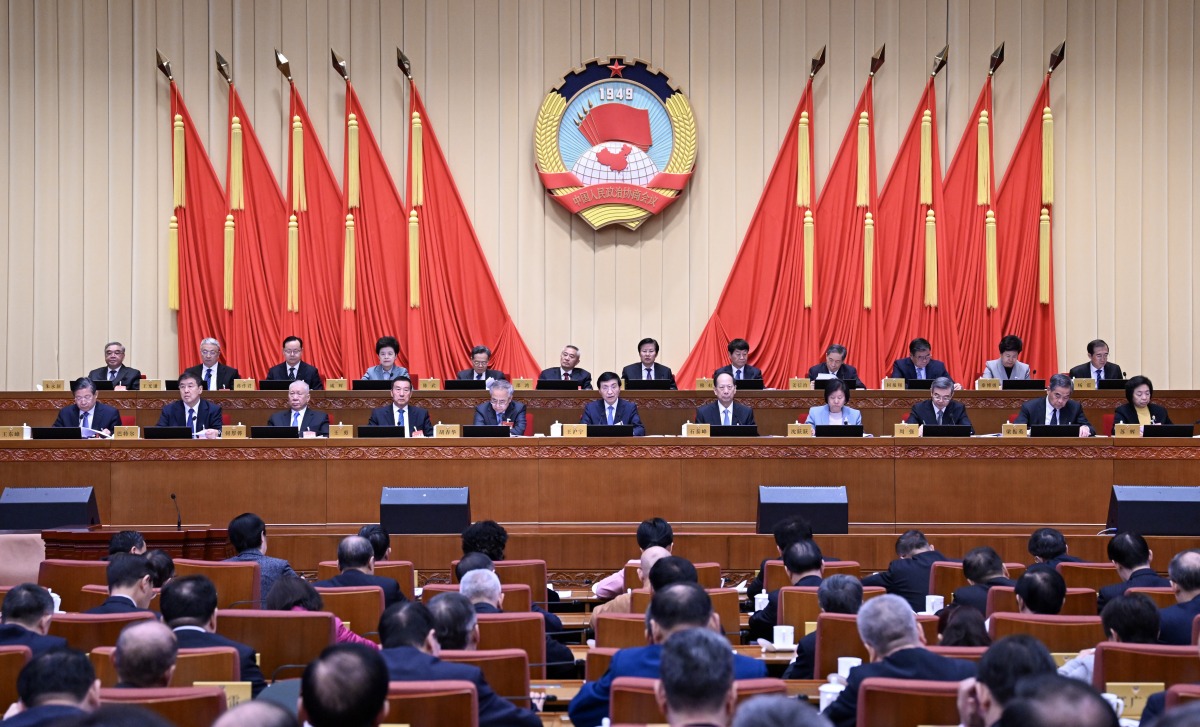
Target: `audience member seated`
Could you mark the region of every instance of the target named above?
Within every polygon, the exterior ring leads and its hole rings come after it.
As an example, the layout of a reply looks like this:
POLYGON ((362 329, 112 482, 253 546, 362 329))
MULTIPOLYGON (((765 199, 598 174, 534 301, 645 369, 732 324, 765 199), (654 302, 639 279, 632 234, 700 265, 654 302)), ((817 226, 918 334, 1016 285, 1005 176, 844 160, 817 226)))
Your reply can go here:
POLYGON ((719 727, 727 726, 734 711, 736 696, 734 689, 734 657, 725 638, 705 628, 692 628, 676 632, 664 642, 661 655, 660 679, 655 688, 656 701, 666 717, 670 727, 686 727, 700 725, 719 727))
POLYGON ((388 678, 387 667, 378 651, 356 644, 337 644, 325 648, 318 657, 309 664, 302 677, 300 691, 299 720, 312 727, 372 727, 382 724, 388 713, 388 678))
POLYGON ((727 348, 731 364, 716 369, 713 374, 714 382, 721 373, 727 373, 731 375, 735 382, 746 379, 763 379, 762 370, 747 364, 750 346, 746 339, 736 338, 729 342, 727 348))
POLYGON ((939 377, 933 381, 930 388, 931 398, 914 404, 906 420, 909 424, 928 425, 947 425, 972 426, 964 405, 952 400, 954 392, 953 381, 946 377, 939 377))
POLYGON ((258 667, 254 649, 216 633, 216 627, 218 595, 214 584, 205 576, 194 575, 173 579, 162 589, 160 603, 163 620, 175 633, 179 648, 234 647, 239 655, 241 681, 251 682, 253 695, 257 696, 266 686, 265 678, 258 667))
POLYGON ((94 383, 88 378, 83 378, 71 384, 75 402, 62 408, 52 426, 64 428, 81 428, 99 432, 107 437, 121 424, 120 412, 115 408, 99 402, 97 390, 94 383))
MULTIPOLYGON (((844 574, 834 574, 822 581, 818 588, 818 601, 821 612, 828 613, 857 614, 863 602, 863 587, 858 578, 844 574)), ((798 639, 796 657, 782 675, 784 679, 814 679, 815 648, 817 635, 815 630, 798 639)))
MULTIPOLYGON (((670 556, 670 550, 657 546, 652 546, 643 550, 637 571, 643 588, 652 590, 650 579, 650 574, 655 564, 660 560, 670 556)), ((607 602, 592 608, 593 615, 621 613, 631 613, 632 591, 626 591, 607 602)))
MULTIPOLYGON (((599 680, 584 683, 569 706, 569 716, 575 727, 595 727, 608 715, 612 684, 616 678, 626 676, 659 678, 663 644, 676 632, 696 628, 706 628, 716 633, 719 628, 717 616, 707 593, 697 583, 676 583, 654 591, 647 614, 647 646, 619 650, 613 657, 607 671, 599 680)), ((760 678, 767 676, 764 662, 741 655, 734 655, 734 679, 760 678)), ((664 563, 665 559, 656 565, 656 569, 664 563)), ((724 649, 730 649, 727 641, 724 649)))
POLYGON ((394 380, 401 376, 408 376, 410 372, 404 367, 396 364, 397 353, 401 349, 398 340, 392 336, 383 336, 378 339, 375 348, 379 362, 378 364, 367 369, 361 379, 366 380, 379 380, 383 381, 394 380))
POLYGON ((840 379, 828 379, 823 385, 825 404, 810 407, 805 422, 814 425, 862 425, 861 412, 847 405, 850 399, 850 392, 845 382, 840 379))
POLYGON ((825 353, 825 362, 809 368, 807 375, 811 381, 821 381, 823 374, 828 376, 824 378, 834 377, 852 383, 855 388, 865 388, 858 375, 855 367, 845 363, 845 358, 848 350, 840 344, 830 344, 825 353))
POLYGON ((925 599, 929 592, 930 571, 934 562, 951 560, 936 550, 920 530, 908 530, 897 538, 895 549, 898 558, 892 561, 887 570, 873 574, 863 579, 863 586, 880 586, 886 588, 887 592, 904 598, 915 612, 925 611, 925 599))
POLYGON ((382 525, 376 524, 369 524, 361 527, 357 535, 365 538, 371 543, 376 563, 383 561, 391 561, 392 549, 390 543, 390 536, 387 531, 382 525))
POLYGON ((176 636, 169 627, 155 620, 146 620, 132 623, 123 629, 118 638, 112 658, 119 680, 116 686, 127 688, 159 688, 169 686, 175 669, 178 647, 176 636))
POLYGON ((1109 353, 1109 348, 1105 341, 1097 339, 1087 343, 1088 362, 1072 367, 1069 371, 1070 378, 1090 378, 1098 381, 1112 379, 1119 380, 1125 378, 1120 366, 1108 361, 1109 353))
POLYGON ((395 579, 374 575, 375 562, 374 549, 368 540, 360 536, 348 536, 341 541, 338 548, 338 566, 341 574, 330 579, 316 582, 315 587, 352 587, 377 586, 382 589, 385 599, 385 607, 406 599, 395 579))
POLYGON ((1033 637, 1021 634, 1000 639, 987 650, 979 662, 976 676, 962 681, 959 686, 958 704, 961 726, 966 727, 991 727, 999 720, 1005 705, 1013 698, 1017 683, 1023 678, 1031 675, 1054 674, 1055 665, 1053 658, 1044 645, 1033 637))
POLYGON ((323 390, 323 381, 317 368, 303 361, 303 343, 299 337, 292 335, 285 338, 282 345, 284 361, 270 368, 267 374, 267 380, 280 381, 304 381, 312 391, 323 390))
POLYGON ((1118 719, 1112 707, 1090 686, 1080 681, 1054 674, 1037 674, 1022 679, 1017 684, 1014 696, 1004 707, 1000 720, 995 724, 999 727, 1118 727, 1118 719))
POLYGON ((233 390, 234 382, 241 377, 237 369, 227 365, 219 363, 221 349, 220 344, 215 338, 205 338, 200 342, 199 349, 201 364, 189 368, 185 371, 198 376, 203 383, 206 390, 233 390))
POLYGON ((1056 615, 1060 613, 1066 597, 1066 583, 1058 571, 1042 568, 1028 570, 1018 579, 1014 588, 1019 612, 1029 614, 1056 615))
POLYGON ((1050 377, 1046 396, 1026 401, 1013 421, 1018 424, 1025 424, 1029 426, 1044 426, 1049 425, 1078 426, 1078 437, 1095 436, 1095 431, 1088 421, 1080 404, 1071 399, 1074 384, 1072 379, 1062 374, 1055 374, 1050 377))
MULTIPOLYGON (((456 567, 456 576, 460 582, 468 572, 479 569, 494 571, 494 564, 491 558, 481 552, 475 552, 464 555, 456 567)), ((545 622, 546 634, 560 633, 564 628, 561 619, 555 614, 549 612, 541 604, 533 603, 531 610, 542 615, 545 622)), ((558 600, 553 591, 548 591, 550 601, 558 600)))
POLYGON ((968 606, 952 603, 938 612, 940 637, 938 645, 950 647, 968 647, 991 646, 992 640, 988 632, 983 612, 968 606))
POLYGON ((1006 335, 1000 341, 998 345, 1000 357, 994 360, 990 360, 985 363, 985 368, 980 378, 1007 380, 1030 380, 1030 366, 1017 360, 1023 349, 1023 343, 1019 337, 1014 335, 1006 335))
POLYGON ((117 553, 131 553, 137 555, 142 555, 147 552, 147 548, 144 538, 140 532, 133 530, 124 530, 113 534, 110 539, 108 547, 108 553, 105 559, 117 553))
POLYGON ((179 376, 178 387, 180 399, 163 406, 156 427, 189 427, 194 438, 215 439, 222 436, 223 415, 221 407, 202 398, 203 387, 198 376, 187 371, 179 376))
MULTIPOLYGON (((673 547, 673 530, 669 522, 662 518, 656 517, 645 520, 639 524, 636 533, 636 540, 639 548, 642 552, 651 547, 659 547, 664 548, 669 552, 673 547)), ((592 590, 600 599, 611 599, 625 593, 627 589, 624 579, 624 570, 622 569, 592 585, 592 590)), ((605 382, 600 382, 602 390, 605 382)))
POLYGON ((35 658, 23 667, 17 678, 17 690, 20 700, 5 716, 4 724, 8 727, 41 727, 55 724, 60 721, 94 711, 100 704, 100 683, 87 656, 79 651, 64 648, 49 651, 35 658))
POLYGON ((145 557, 151 573, 152 585, 160 589, 175 576, 174 562, 170 555, 159 548, 146 553, 145 557))
POLYGON ((288 387, 288 410, 276 412, 270 415, 267 424, 274 427, 295 427, 302 437, 327 437, 329 433, 329 419, 327 413, 309 407, 311 396, 311 390, 308 384, 302 381, 295 381, 288 387))
POLYGON ((153 573, 145 556, 121 553, 110 556, 106 571, 109 596, 103 603, 84 612, 91 614, 112 614, 146 612, 154 596, 153 573))
POLYGON ((471 352, 471 368, 459 371, 455 377, 459 380, 503 380, 508 378, 504 372, 490 368, 492 353, 488 347, 479 345, 472 348, 471 352))
POLYGON ((428 606, 434 625, 437 641, 443 650, 474 650, 478 648, 479 632, 475 608, 470 600, 461 593, 443 592, 431 599, 428 606))
POLYGON ((432 437, 435 431, 427 409, 410 404, 412 389, 411 379, 406 375, 401 375, 392 380, 391 393, 392 403, 373 409, 367 422, 368 426, 402 426, 405 437, 432 437))
MULTIPOLYGON (((476 614, 496 614, 503 613, 502 605, 503 597, 500 581, 493 571, 485 569, 476 569, 465 574, 460 581, 460 593, 470 601, 476 614)), ((545 642, 547 677, 551 679, 573 679, 578 677, 574 656, 568 647, 554 639, 552 635, 546 633, 545 642)))
POLYGON ((573 345, 566 345, 560 355, 560 366, 546 369, 540 372, 538 379, 543 380, 569 381, 577 383, 582 390, 592 390, 592 384, 591 373, 577 366, 581 358, 578 347, 573 345))
POLYGON ((421 681, 462 680, 474 683, 478 694, 479 727, 540 727, 541 721, 537 714, 529 710, 516 707, 513 703, 497 695, 486 682, 480 669, 471 665, 441 661, 438 657, 441 648, 436 636, 434 620, 428 608, 418 601, 406 601, 387 608, 381 619, 379 628, 383 649, 381 653, 387 667, 387 676, 390 681, 421 681))
MULTIPOLYGON (((323 600, 313 586, 300 577, 286 576, 278 579, 267 596, 263 605, 266 610, 285 611, 303 611, 314 612, 325 611, 323 600)), ((360 636, 349 629, 340 619, 336 619, 336 643, 355 643, 378 649, 378 645, 360 636)))
POLYGON ((656 362, 659 351, 659 344, 654 338, 643 338, 638 344, 639 362, 625 366, 622 371, 622 377, 623 381, 636 380, 665 380, 669 382, 669 388, 674 391, 677 387, 673 373, 670 368, 656 362))
POLYGON ((298 576, 286 560, 267 556, 267 539, 265 522, 254 513, 243 513, 232 520, 228 527, 228 536, 237 553, 234 557, 226 559, 225 562, 257 562, 260 567, 261 586, 260 593, 263 598, 268 594, 276 579, 285 576, 298 576))
POLYGON ((262 699, 241 703, 224 712, 211 727, 300 727, 295 715, 279 704, 262 699))
POLYGON ((601 398, 587 403, 581 416, 581 423, 588 425, 604 425, 623 424, 633 426, 633 436, 645 436, 645 429, 640 417, 636 403, 620 398, 620 379, 614 372, 606 371, 600 375, 597 381, 601 398))
POLYGON ((0 606, 0 646, 28 646, 34 659, 49 650, 67 648, 67 643, 64 638, 47 634, 54 611, 54 603, 49 591, 35 584, 25 582, 9 590, 0 606))
MULTIPOLYGON (((820 549, 813 540, 802 540, 793 544, 784 552, 783 559, 785 570, 792 586, 817 587, 822 583, 823 562, 820 549)), ((761 638, 772 641, 774 628, 778 623, 778 610, 779 588, 768 593, 768 603, 764 608, 752 614, 749 619, 749 635, 752 640, 761 638)))
POLYGON ((1190 549, 1178 553, 1169 564, 1168 573, 1178 603, 1160 610, 1160 643, 1171 645, 1184 645, 1191 644, 1192 626, 1195 617, 1200 614, 1200 549, 1190 549))
POLYGON ((852 727, 856 724, 859 686, 865 678, 883 677, 915 680, 958 681, 975 676, 976 667, 974 663, 940 656, 924 648, 924 634, 909 603, 898 596, 887 594, 866 601, 858 613, 857 628, 869 655, 868 662, 851 670, 845 688, 823 713, 836 727, 852 727))
POLYGON ((1082 562, 1082 559, 1068 554, 1068 546, 1062 533, 1054 528, 1045 527, 1034 531, 1031 535, 1028 542, 1028 552, 1033 556, 1034 562, 1030 565, 1031 570, 1043 568, 1055 570, 1059 562, 1082 562))
MULTIPOLYGON (((936 379, 940 377, 953 378, 949 373, 944 363, 931 357, 931 344, 927 339, 918 337, 912 340, 909 345, 910 357, 894 360, 891 378, 914 379, 936 379)), ((954 383, 954 389, 961 389, 961 384, 954 383)))
POLYGON ((1131 378, 1125 384, 1125 395, 1128 403, 1118 406, 1114 412, 1114 424, 1122 423, 1147 425, 1164 424, 1173 424, 1165 407, 1152 403, 1153 387, 1151 380, 1144 376, 1139 375, 1131 378))
MULTIPOLYGON (((1157 607, 1147 596, 1136 594, 1120 595, 1110 601, 1101 613, 1102 624, 1107 638, 1111 642, 1153 644, 1157 642, 1159 633, 1160 619, 1157 607)), ((1079 679, 1091 685, 1093 676, 1095 648, 1082 650, 1078 656, 1066 662, 1058 671, 1062 675, 1079 679)))
POLYGON ((509 425, 511 436, 523 436, 527 425, 526 408, 524 404, 513 400, 513 385, 505 380, 497 380, 489 386, 490 400, 475 407, 473 424, 477 426, 482 425, 509 425))
POLYGON ((649 578, 651 591, 656 592, 676 583, 691 583, 698 584, 698 572, 692 563, 686 559, 678 556, 668 556, 662 558, 652 566, 649 578))
POLYGON ((737 391, 736 384, 731 374, 721 372, 714 381, 714 393, 717 400, 698 407, 696 411, 696 423, 703 424, 730 426, 735 425, 756 426, 753 411, 750 407, 737 403, 734 399, 737 391))
POLYGON ((473 523, 464 530, 461 537, 462 543, 462 552, 464 556, 470 553, 482 553, 493 561, 505 560, 505 552, 507 540, 507 532, 503 526, 492 520, 484 520, 473 523))
POLYGON ((986 614, 987 594, 993 586, 1003 586, 1012 587, 1016 585, 1016 581, 1008 577, 1003 561, 997 552, 989 546, 980 546, 968 551, 963 560, 963 573, 970 585, 956 589, 953 594, 953 603, 972 607, 982 614, 986 614))
POLYGON ((1102 611, 1109 601, 1123 594, 1131 587, 1170 587, 1170 581, 1157 575, 1150 565, 1153 555, 1145 538, 1138 533, 1124 532, 1114 536, 1107 544, 1107 555, 1114 564, 1121 582, 1101 588, 1098 593, 1098 610, 1102 611))
MULTIPOLYGON (((1139 725, 1148 725, 1152 727, 1197 727, 1200 723, 1200 703, 1192 700, 1186 700, 1163 715, 1161 709, 1151 714, 1153 703, 1148 701, 1143 711, 1139 725)), ((1157 696, 1165 696, 1165 692, 1151 696, 1151 701, 1157 696)))
MULTIPOLYGON (((763 559, 754 578, 747 583, 747 597, 751 603, 756 595, 764 590, 767 561, 774 559, 780 559, 784 551, 794 543, 803 540, 811 540, 813 536, 812 528, 808 521, 799 516, 791 516, 779 520, 773 528, 773 535, 777 549, 777 555, 763 559)), ((824 559, 829 560, 828 555, 824 559)))
POLYGON ((731 727, 829 727, 829 723, 811 706, 792 697, 785 697, 781 695, 759 695, 739 704, 731 727))
POLYGON ((141 372, 134 368, 123 366, 126 351, 123 344, 116 341, 105 344, 104 354, 106 365, 89 372, 88 378, 94 381, 107 381, 113 384, 113 390, 140 390, 141 372))

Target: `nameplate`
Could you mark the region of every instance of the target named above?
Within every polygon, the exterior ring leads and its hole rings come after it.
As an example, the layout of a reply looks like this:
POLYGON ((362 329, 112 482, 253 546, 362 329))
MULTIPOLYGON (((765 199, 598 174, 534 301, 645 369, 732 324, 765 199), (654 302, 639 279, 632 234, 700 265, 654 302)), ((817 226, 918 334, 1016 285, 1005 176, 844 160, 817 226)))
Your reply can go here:
POLYGON ((905 379, 901 378, 884 378, 882 382, 882 390, 904 390, 906 387, 905 379))
POLYGON ((920 428, 919 424, 900 423, 894 424, 894 436, 897 438, 907 438, 920 436, 920 428))
POLYGON ((805 390, 813 390, 814 386, 814 382, 806 377, 791 377, 788 382, 788 390, 792 391, 805 390))
POLYGON ((244 439, 248 438, 248 428, 242 424, 238 424, 236 425, 226 425, 222 427, 222 438, 227 439, 244 439))
POLYGON ((1114 437, 1121 438, 1136 438, 1142 436, 1141 424, 1131 424, 1119 423, 1114 425, 1114 437))
POLYGON ((1002 437, 1024 437, 1028 436, 1028 428, 1026 424, 1020 424, 1004 423, 1002 426, 1002 437))
POLYGON ((1002 389, 1002 384, 999 379, 989 378, 981 378, 976 381, 976 390, 985 391, 997 391, 1002 389))
POLYGON ((256 380, 252 379, 235 379, 233 389, 235 391, 255 391, 257 386, 256 380))
POLYGON ((113 432, 113 439, 140 439, 141 435, 140 427, 134 426, 116 426, 113 432))
POLYGON ((354 429, 353 425, 337 424, 331 424, 329 430, 329 438, 339 438, 337 439, 352 438, 354 435, 354 429))
POLYGON ((67 384, 65 380, 61 379, 43 379, 42 384, 42 391, 55 392, 67 391, 67 384))
POLYGON ((534 380, 527 378, 514 378, 512 381, 513 389, 516 390, 528 391, 534 389, 534 380))
POLYGON ((808 635, 816 632, 818 625, 817 621, 806 621, 804 624, 804 634, 808 635))
POLYGON ((577 438, 582 437, 587 438, 587 424, 562 424, 562 437, 570 437, 577 438))
POLYGON ((1105 692, 1114 694, 1124 702, 1124 709, 1121 717, 1134 718, 1140 718, 1146 706, 1149 696, 1155 693, 1164 691, 1166 686, 1165 682, 1109 682, 1105 686, 1105 692))
POLYGON ((689 437, 710 437, 710 424, 687 423, 685 426, 684 436, 689 437))
POLYGON ((328 391, 349 391, 349 383, 348 379, 342 378, 336 379, 327 379, 325 382, 325 389, 328 391))
POLYGON ((1073 378, 1073 385, 1075 390, 1097 390, 1097 384, 1095 379, 1083 377, 1085 378, 1073 378))
MULTIPOLYGON (((457 424, 442 424, 440 423, 434 426, 434 438, 458 438, 462 436, 461 429, 461 425, 457 424)), ((424 380, 422 380, 421 384, 424 384, 424 380)))
POLYGON ((160 379, 146 379, 141 381, 140 386, 140 391, 163 391, 165 387, 164 385, 164 381, 160 379))
POLYGON ((252 683, 246 682, 194 681, 193 686, 201 687, 206 686, 218 687, 224 692, 227 702, 227 709, 231 709, 243 703, 248 702, 252 699, 252 683))
POLYGON ((789 423, 787 426, 787 437, 811 437, 815 436, 815 431, 813 425, 808 423, 789 423))
POLYGON ((714 386, 714 382, 713 379, 705 377, 698 377, 695 381, 695 390, 713 390, 714 386))
POLYGON ((1057 667, 1061 668, 1066 662, 1070 661, 1078 656, 1078 652, 1052 652, 1051 655, 1057 667))
POLYGON ((418 390, 423 391, 438 391, 442 388, 440 379, 432 378, 423 378, 419 380, 418 386, 418 390))
POLYGON ((25 427, 21 426, 0 426, 0 440, 15 440, 24 439, 24 431, 25 427))

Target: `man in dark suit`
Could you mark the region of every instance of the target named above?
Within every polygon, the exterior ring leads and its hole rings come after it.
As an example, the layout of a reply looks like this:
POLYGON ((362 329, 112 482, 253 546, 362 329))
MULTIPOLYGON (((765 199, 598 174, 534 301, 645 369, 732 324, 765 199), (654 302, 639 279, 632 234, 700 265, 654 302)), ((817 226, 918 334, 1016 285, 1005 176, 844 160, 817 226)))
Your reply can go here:
POLYGON ((737 338, 729 342, 727 348, 731 364, 718 368, 713 374, 714 381, 720 373, 729 373, 737 381, 748 379, 763 379, 762 370, 747 364, 750 346, 746 339, 737 338))
POLYGON ((1018 578, 1014 588, 1019 613, 1042 615, 1057 615, 1061 613, 1066 597, 1066 582, 1056 570, 1042 569, 1029 569, 1018 578))
MULTIPOLYGON (((909 345, 910 357, 895 360, 890 377, 908 379, 935 379, 941 377, 945 377, 953 380, 944 363, 931 357, 931 343, 926 339, 918 337, 912 340, 909 345)), ((961 389, 961 385, 955 382, 954 389, 961 389)))
POLYGON ((241 377, 237 369, 233 367, 219 363, 221 351, 220 343, 214 338, 205 338, 200 343, 199 351, 201 360, 201 364, 188 368, 187 372, 195 374, 204 385, 205 390, 233 390, 234 382, 241 377))
MULTIPOLYGON (((863 602, 863 590, 861 582, 853 576, 842 574, 834 574, 820 582, 817 595, 821 612, 828 613, 857 614, 863 602)), ((815 630, 797 641, 797 656, 782 675, 783 679, 814 679, 815 661, 815 651, 817 634, 815 630)))
POLYGON ((141 372, 134 368, 122 366, 125 356, 125 346, 116 341, 105 344, 105 353, 106 366, 95 369, 88 373, 88 378, 94 381, 107 381, 113 384, 114 390, 140 390, 141 372))
MULTIPOLYGON (((964 406, 960 403, 952 400, 955 384, 947 377, 935 378, 931 386, 931 398, 914 404, 906 420, 909 424, 928 425, 959 425, 971 427, 972 425, 964 406)), ((970 434, 975 434, 973 428, 970 434)))
POLYGON ((46 635, 55 609, 53 599, 46 589, 31 583, 23 583, 9 590, 0 606, 0 646, 28 646, 34 659, 47 651, 68 647, 66 640, 60 637, 46 635))
POLYGON ((1119 365, 1108 362, 1109 346, 1100 338, 1087 343, 1089 362, 1072 367, 1069 371, 1069 375, 1072 379, 1077 378, 1090 378, 1098 381, 1109 379, 1119 380, 1124 378, 1124 374, 1119 365))
MULTIPOLYGON (((300 683, 300 702, 297 718, 300 723, 314 727, 378 726, 383 722, 388 712, 388 675, 387 666, 377 649, 360 644, 343 643, 328 646, 306 668, 300 683)), ((236 724, 263 724, 262 720, 255 722, 250 714, 245 714, 245 721, 236 724)))
POLYGON ((1034 557, 1034 562, 1030 565, 1030 569, 1045 568, 1055 571, 1059 562, 1082 562, 1082 559, 1068 554, 1068 546, 1062 533, 1056 529, 1047 527, 1035 530, 1031 535, 1027 544, 1027 551, 1034 557))
POLYGON ((808 371, 808 378, 813 381, 817 381, 822 374, 829 374, 848 382, 853 382, 854 388, 866 388, 859 378, 855 367, 845 363, 847 349, 839 344, 830 344, 825 353, 825 362, 812 367, 808 371))
POLYGON ((496 380, 509 378, 504 372, 497 369, 491 369, 490 364, 492 353, 491 349, 486 346, 479 345, 472 348, 471 353, 472 368, 459 371, 455 377, 459 380, 478 380, 485 381, 489 379, 496 380))
POLYGON ((154 596, 154 588, 152 582, 152 571, 145 556, 131 554, 120 553, 110 556, 106 570, 109 596, 101 605, 89 609, 84 613, 95 614, 150 613, 148 607, 154 596))
POLYGON ((1005 704, 1012 699, 1017 683, 1024 678, 1033 675, 1055 674, 1055 661, 1044 645, 1034 637, 1022 634, 1001 638, 987 650, 978 663, 977 677, 964 680, 959 686, 958 706, 961 724, 974 726, 979 725, 990 727, 999 722, 1005 704))
POLYGON ((267 685, 258 665, 253 648, 227 638, 216 633, 218 596, 215 586, 210 579, 200 574, 171 579, 162 589, 160 603, 163 620, 175 633, 179 648, 233 647, 238 651, 241 681, 251 682, 253 695, 257 696, 267 685))
POLYGON ((590 401, 585 407, 580 422, 587 425, 625 424, 634 426, 633 432, 634 436, 645 436, 645 429, 638 413, 637 405, 629 400, 620 400, 620 379, 616 373, 609 371, 601 374, 597 381, 602 399, 590 401))
POLYGON ((121 425, 120 413, 117 409, 99 402, 97 390, 91 378, 82 378, 72 384, 75 403, 62 408, 52 426, 70 428, 84 428, 99 432, 106 436, 110 436, 117 426, 121 425))
POLYGON ((572 381, 579 384, 579 389, 586 390, 592 390, 592 378, 590 372, 578 367, 580 356, 578 347, 573 345, 566 345, 560 355, 560 366, 543 370, 539 375, 538 380, 572 381))
POLYGON ((994 586, 1014 587, 1016 582, 1012 579, 1007 577, 1003 560, 993 548, 986 546, 981 546, 968 551, 963 560, 963 572, 969 584, 953 591, 953 602, 973 607, 986 616, 987 593, 994 586))
MULTIPOLYGON (((660 678, 663 644, 676 633, 694 628, 705 628, 716 632, 719 628, 719 619, 712 608, 711 599, 699 584, 680 582, 655 590, 647 614, 647 646, 622 649, 614 654, 607 672, 598 680, 584 683, 569 705, 569 715, 575 727, 595 727, 609 714, 612 685, 616 678, 626 676, 660 678)), ((765 663, 737 653, 734 657, 734 679, 762 678, 766 676, 765 663)))
POLYGON ((626 381, 651 379, 668 381, 670 390, 678 389, 671 369, 655 362, 659 351, 659 344, 654 338, 644 338, 639 342, 638 347, 640 362, 623 367, 622 379, 626 381))
POLYGON ((178 645, 177 639, 172 629, 155 619, 133 622, 121 630, 112 658, 118 677, 117 688, 162 688, 170 686, 177 659, 178 645))
POLYGON ((271 367, 268 371, 266 379, 276 381, 303 381, 309 385, 310 389, 316 391, 323 390, 323 381, 317 368, 303 361, 303 340, 296 336, 287 336, 282 343, 284 362, 271 367))
POLYGON ((1098 611, 1103 611, 1105 605, 1113 599, 1124 594, 1130 587, 1170 587, 1170 581, 1157 575, 1150 565, 1153 555, 1144 537, 1137 533, 1127 531, 1118 534, 1111 539, 1107 546, 1107 554, 1116 567, 1121 582, 1101 588, 1098 592, 1098 611))
POLYGON ((402 426, 406 437, 433 437, 433 425, 426 409, 410 405, 412 390, 411 379, 406 375, 400 375, 393 380, 391 390, 393 403, 372 410, 368 423, 371 426, 402 426))
POLYGON ((873 574, 863 579, 863 586, 882 586, 890 593, 904 598, 914 612, 925 611, 925 599, 928 594, 930 570, 934 562, 951 560, 936 550, 920 530, 908 530, 896 539, 895 550, 899 558, 890 562, 888 570, 873 574))
POLYGON ((1049 381, 1047 397, 1029 400, 1023 404, 1017 417, 1015 423, 1033 426, 1048 425, 1074 425, 1079 427, 1079 437, 1094 436, 1095 432, 1083 412, 1082 406, 1077 402, 1071 400, 1073 389, 1073 379, 1063 374, 1054 374, 1049 381))
POLYGON ((6 727, 45 727, 84 717, 100 707, 100 682, 88 657, 80 651, 65 648, 37 656, 22 668, 16 679, 16 686, 22 711, 4 720, 6 727))
MULTIPOLYGON (((461 595, 469 600, 475 613, 480 614, 495 614, 502 613, 503 594, 501 584, 494 571, 480 568, 469 571, 462 576, 459 587, 461 595)), ((567 646, 554 639, 553 635, 546 633, 544 637, 547 669, 547 679, 574 679, 579 677, 573 654, 567 646)))
POLYGON ((436 656, 440 651, 433 618, 428 608, 418 601, 400 603, 388 608, 381 617, 379 627, 382 649, 381 654, 386 664, 389 681, 427 681, 462 680, 474 683, 477 691, 480 727, 540 727, 541 721, 537 714, 529 710, 516 707, 513 703, 497 695, 487 683, 478 666, 440 661, 436 656))
POLYGON ((186 426, 191 429, 195 438, 215 439, 221 436, 223 420, 221 406, 202 399, 203 384, 195 374, 185 372, 179 376, 180 401, 173 402, 164 406, 156 426, 160 427, 173 426, 186 426))
POLYGON ((327 437, 329 433, 329 419, 326 413, 315 409, 310 410, 308 406, 311 396, 309 385, 302 381, 296 381, 289 386, 288 393, 288 402, 289 410, 275 413, 270 416, 267 425, 285 427, 290 426, 298 429, 302 437, 327 437))
POLYGON ((382 589, 386 607, 405 600, 398 583, 395 579, 374 575, 375 560, 373 547, 367 539, 356 535, 344 538, 340 543, 338 549, 338 566, 341 574, 330 579, 316 582, 314 586, 323 588, 377 586, 382 589))
POLYGON ((663 646, 660 669, 660 681, 655 692, 656 700, 670 725, 728 725, 736 706, 734 683, 734 658, 726 638, 709 630, 697 628, 679 631, 666 640, 663 646))
POLYGON ((1196 616, 1200 614, 1200 549, 1189 549, 1176 554, 1169 565, 1168 572, 1177 603, 1166 608, 1160 609, 1160 643, 1172 645, 1191 645, 1192 624, 1196 616))
POLYGON ((714 391, 717 401, 700 406, 696 411, 696 423, 715 425, 755 425, 753 410, 749 407, 735 402, 736 386, 732 375, 728 373, 721 373, 714 379, 714 391))
POLYGON ((958 681, 975 676, 976 668, 974 663, 936 655, 925 648, 923 635, 912 610, 905 600, 893 595, 885 595, 871 599, 864 603, 858 614, 858 630, 869 656, 868 662, 851 670, 845 688, 823 713, 836 727, 853 727, 856 723, 859 688, 865 678, 882 677, 913 680, 958 681))
POLYGON ((490 388, 490 401, 479 405, 475 410, 473 424, 478 425, 496 425, 510 423, 512 436, 523 436, 526 428, 526 408, 524 404, 513 401, 513 388, 511 383, 502 379, 494 382, 490 388))
MULTIPOLYGON (((819 587, 822 581, 823 565, 821 550, 813 540, 802 540, 793 544, 783 553, 782 560, 791 585, 803 587, 819 587)), ((764 608, 752 614, 748 623, 749 635, 752 641, 759 638, 773 640, 774 627, 778 624, 778 609, 779 589, 768 592, 768 603, 764 608)))
POLYGON ((262 518, 253 513, 244 513, 232 519, 227 528, 229 540, 237 552, 235 556, 228 558, 223 562, 257 562, 260 568, 260 596, 264 600, 277 579, 288 576, 299 577, 291 567, 287 560, 267 556, 267 545, 266 526, 262 518))

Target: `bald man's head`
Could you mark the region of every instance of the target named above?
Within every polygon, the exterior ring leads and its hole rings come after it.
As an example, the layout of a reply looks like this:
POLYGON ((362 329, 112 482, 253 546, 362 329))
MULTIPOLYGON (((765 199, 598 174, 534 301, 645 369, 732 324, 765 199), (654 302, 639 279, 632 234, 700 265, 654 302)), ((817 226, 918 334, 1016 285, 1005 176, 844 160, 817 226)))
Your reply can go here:
POLYGON ((120 683, 129 687, 148 688, 169 686, 174 671, 178 648, 177 640, 172 630, 157 620, 146 620, 133 623, 123 630, 118 638, 113 658, 120 683))
POLYGON ((645 589, 650 587, 649 574, 653 566, 661 559, 672 555, 667 548, 659 546, 651 546, 642 551, 640 560, 639 571, 642 581, 642 585, 645 589))

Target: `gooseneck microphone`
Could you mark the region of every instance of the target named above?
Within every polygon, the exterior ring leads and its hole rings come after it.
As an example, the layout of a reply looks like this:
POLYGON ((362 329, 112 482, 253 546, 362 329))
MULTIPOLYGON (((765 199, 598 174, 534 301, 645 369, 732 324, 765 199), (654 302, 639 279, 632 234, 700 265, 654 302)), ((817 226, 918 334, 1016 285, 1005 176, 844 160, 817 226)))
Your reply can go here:
POLYGON ((182 526, 182 520, 180 510, 178 505, 177 498, 175 493, 171 493, 170 497, 176 510, 177 516, 177 530, 181 532, 182 526))

